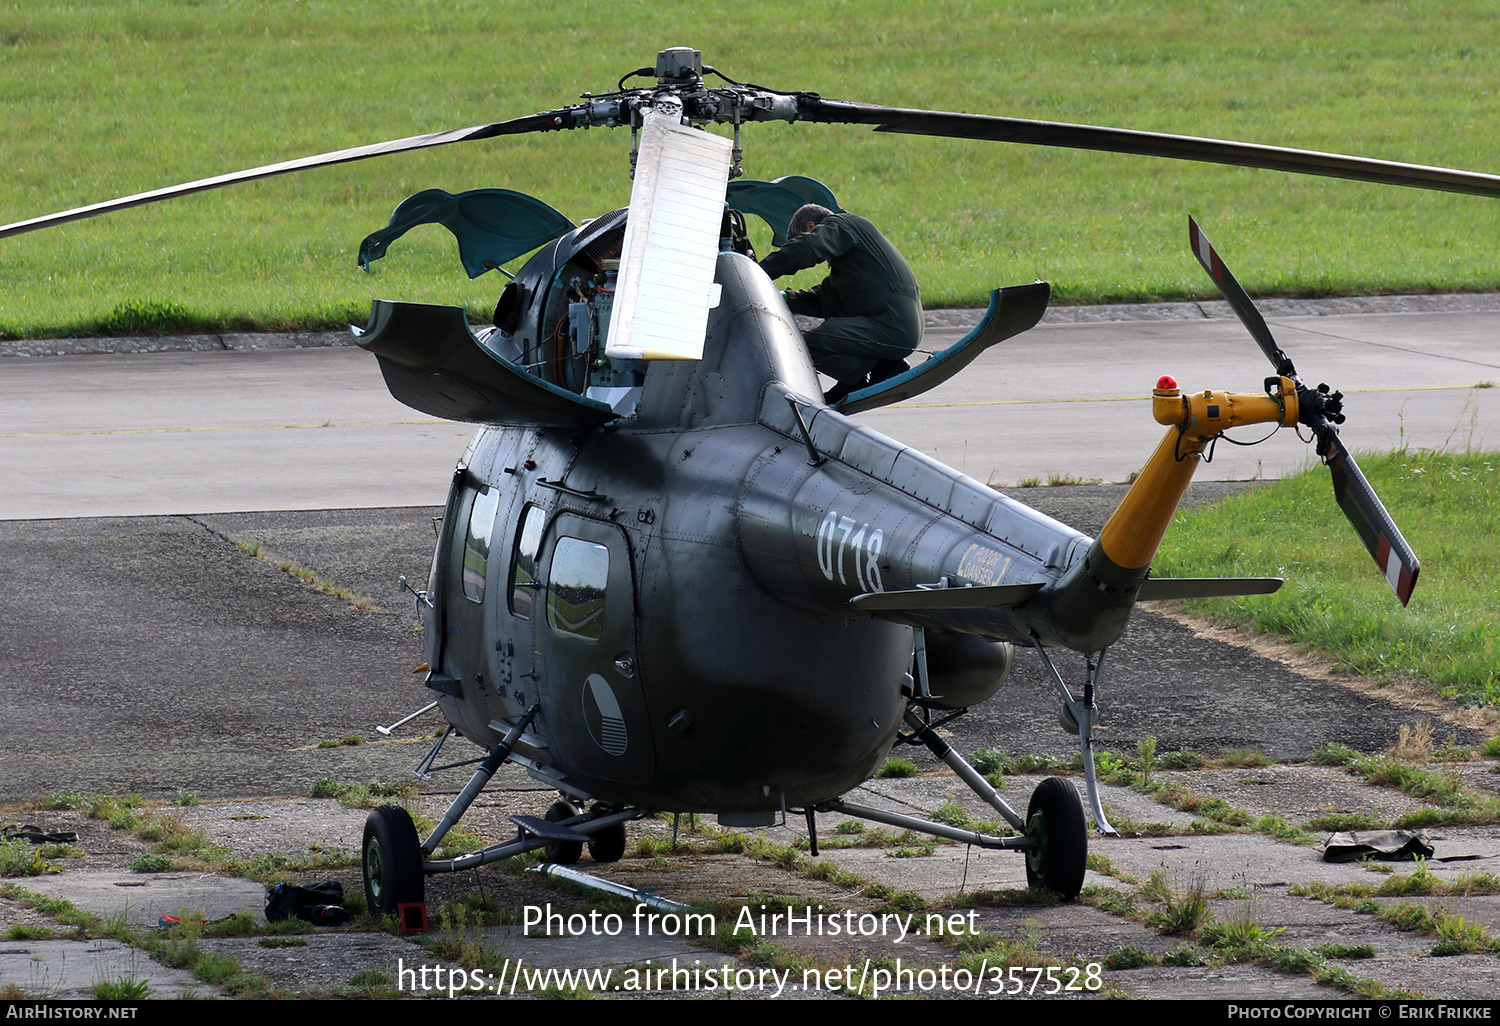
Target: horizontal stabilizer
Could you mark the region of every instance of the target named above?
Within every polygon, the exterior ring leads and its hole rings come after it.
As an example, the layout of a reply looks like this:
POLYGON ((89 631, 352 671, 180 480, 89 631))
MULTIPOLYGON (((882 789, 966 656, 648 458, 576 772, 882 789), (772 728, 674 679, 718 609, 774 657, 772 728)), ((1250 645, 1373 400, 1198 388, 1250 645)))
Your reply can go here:
POLYGON ((1140 586, 1137 598, 1142 601, 1184 599, 1269 594, 1278 590, 1284 582, 1279 578, 1148 578, 1140 586))
POLYGON ((1042 589, 1043 583, 953 588, 916 589, 862 594, 852 599, 849 604, 854 608, 877 615, 888 612, 921 612, 944 610, 1004 607, 1020 605, 1042 589))

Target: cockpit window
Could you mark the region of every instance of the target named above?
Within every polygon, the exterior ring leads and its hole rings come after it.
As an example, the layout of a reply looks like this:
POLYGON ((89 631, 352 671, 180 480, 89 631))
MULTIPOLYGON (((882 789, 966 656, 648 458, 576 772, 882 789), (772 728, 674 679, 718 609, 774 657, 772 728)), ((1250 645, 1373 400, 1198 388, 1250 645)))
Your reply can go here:
POLYGON ((477 492, 473 498, 464 546, 462 579, 465 597, 477 603, 483 602, 491 539, 497 512, 499 492, 487 487, 477 492))
POLYGON ((606 546, 569 537, 558 538, 552 557, 547 602, 547 616, 549 625, 558 632, 596 640, 602 636, 607 582, 609 570, 609 552, 606 546))

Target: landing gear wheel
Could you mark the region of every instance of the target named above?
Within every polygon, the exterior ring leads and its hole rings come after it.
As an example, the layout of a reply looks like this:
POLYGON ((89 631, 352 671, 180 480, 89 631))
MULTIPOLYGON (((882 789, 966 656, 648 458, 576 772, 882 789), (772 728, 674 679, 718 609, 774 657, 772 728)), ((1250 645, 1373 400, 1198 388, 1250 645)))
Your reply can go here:
POLYGON ((365 897, 370 914, 380 920, 396 915, 401 904, 424 902, 425 880, 420 842, 409 813, 399 806, 387 805, 376 809, 368 816, 363 834, 362 859, 365 897))
POLYGON ((590 835, 588 844, 591 858, 595 863, 610 863, 618 861, 623 857, 628 840, 625 823, 619 823, 590 835))
POLYGON ((1028 887, 1050 890, 1065 902, 1074 899, 1081 892, 1086 868, 1087 836, 1086 824, 1077 791, 1069 781, 1054 777, 1043 781, 1032 794, 1028 807, 1026 836, 1036 838, 1037 846, 1025 852, 1028 887))
MULTIPOLYGON (((552 863, 563 865, 571 865, 581 860, 584 842, 556 841, 547 843, 545 850, 547 860, 552 863)), ((582 811, 568 801, 559 801, 550 806, 544 818, 549 822, 558 823, 578 815, 582 811)))

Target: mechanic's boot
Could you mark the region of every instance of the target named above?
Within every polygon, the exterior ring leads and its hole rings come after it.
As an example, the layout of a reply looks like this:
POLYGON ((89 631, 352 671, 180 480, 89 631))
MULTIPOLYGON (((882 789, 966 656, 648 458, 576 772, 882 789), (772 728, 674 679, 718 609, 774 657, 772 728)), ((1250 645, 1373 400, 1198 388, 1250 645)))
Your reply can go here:
POLYGON ((877 362, 869 377, 869 384, 874 385, 908 371, 908 367, 905 361, 900 359, 887 359, 877 362))
POLYGON ((837 405, 853 391, 866 387, 867 380, 862 377, 854 380, 838 382, 834 387, 824 394, 824 403, 831 407, 837 405))

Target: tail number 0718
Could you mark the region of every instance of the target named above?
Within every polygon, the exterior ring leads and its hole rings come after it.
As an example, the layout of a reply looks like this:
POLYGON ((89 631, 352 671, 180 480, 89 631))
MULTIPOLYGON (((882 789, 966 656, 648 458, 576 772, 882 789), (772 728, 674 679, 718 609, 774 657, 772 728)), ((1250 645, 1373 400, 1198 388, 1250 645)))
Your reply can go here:
POLYGON ((817 536, 817 550, 820 569, 827 580, 832 581, 836 578, 841 585, 849 585, 845 573, 846 560, 852 559, 854 575, 860 588, 867 593, 884 591, 878 564, 883 542, 883 532, 866 524, 858 524, 849 517, 840 517, 836 510, 830 510, 820 524, 817 536))

